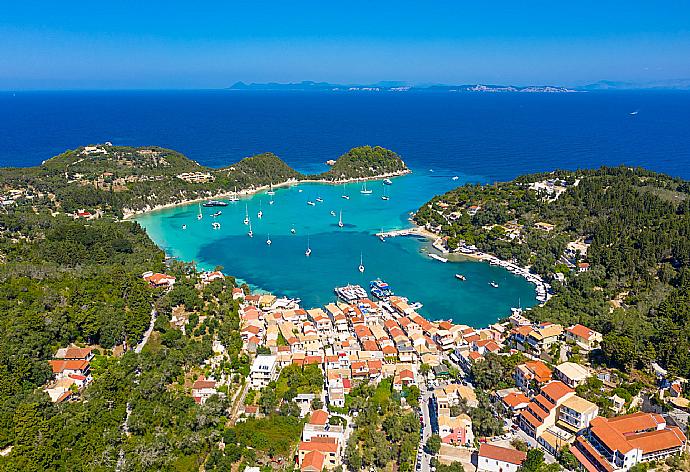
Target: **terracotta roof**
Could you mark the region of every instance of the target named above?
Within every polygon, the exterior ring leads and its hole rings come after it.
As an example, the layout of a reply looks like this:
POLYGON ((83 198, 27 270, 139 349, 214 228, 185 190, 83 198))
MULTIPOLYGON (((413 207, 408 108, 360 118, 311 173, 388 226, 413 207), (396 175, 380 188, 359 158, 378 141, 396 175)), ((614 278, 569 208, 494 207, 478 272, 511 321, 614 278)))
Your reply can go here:
POLYGON ((200 379, 196 381, 195 381, 192 387, 194 389, 198 389, 215 388, 216 384, 216 382, 207 380, 200 379))
POLYGON ((54 357, 61 359, 85 359, 91 354, 92 350, 91 348, 84 348, 68 347, 62 352, 58 349, 58 354, 54 357))
POLYGON ((318 451, 324 453, 333 453, 337 452, 338 444, 336 438, 324 437, 313 437, 311 441, 302 441, 299 446, 299 451, 318 451))
POLYGON ((589 340, 596 332, 590 329, 585 326, 580 324, 575 325, 567 329, 570 333, 578 337, 589 340))
POLYGON ((555 401, 559 400, 566 395, 575 391, 569 387, 562 382, 558 381, 552 381, 545 385, 541 389, 542 393, 555 401))
POLYGON ((526 404, 529 403, 529 398, 522 393, 516 393, 512 392, 514 393, 510 393, 503 398, 503 402, 507 405, 512 409, 516 408, 522 404, 526 404))
POLYGON ((608 472, 613 472, 613 468, 610 463, 580 436, 576 439, 577 447, 570 448, 570 450, 576 458, 584 467, 588 472, 601 472, 600 467, 605 469, 608 472), (588 458, 591 457, 596 458, 597 464, 595 464, 588 458), (580 449, 584 449, 589 455, 585 455, 580 449))
POLYGON ((594 417, 590 423, 590 431, 612 451, 619 451, 623 454, 630 452, 633 448, 621 433, 611 426, 605 418, 599 417, 594 417))
POLYGON ((320 471, 323 469, 323 465, 325 457, 321 452, 315 451, 311 451, 306 454, 303 458, 301 463, 300 470, 305 471, 320 471))
POLYGON ((509 463, 517 465, 521 465, 525 461, 527 454, 518 450, 500 447, 489 444, 480 444, 479 457, 483 457, 495 460, 509 463))
POLYGON ((683 445, 686 439, 680 429, 675 427, 667 429, 659 430, 631 435, 626 437, 628 441, 634 448, 641 449, 644 454, 656 452, 679 447, 683 445))
POLYGON ((608 420, 609 424, 622 434, 627 434, 640 432, 652 429, 656 429, 659 424, 665 424, 665 420, 659 415, 647 413, 639 412, 612 418, 608 420))
POLYGON ((322 426, 326 424, 328 420, 328 413, 321 409, 313 412, 310 419, 309 423, 313 425, 320 425, 322 426))
POLYGON ((89 367, 89 362, 84 360, 49 360, 53 373, 61 373, 66 370, 84 370, 89 367))
POLYGON ((535 377, 538 382, 545 382, 549 380, 552 375, 552 371, 541 361, 529 361, 524 364, 530 371, 534 373, 535 377))

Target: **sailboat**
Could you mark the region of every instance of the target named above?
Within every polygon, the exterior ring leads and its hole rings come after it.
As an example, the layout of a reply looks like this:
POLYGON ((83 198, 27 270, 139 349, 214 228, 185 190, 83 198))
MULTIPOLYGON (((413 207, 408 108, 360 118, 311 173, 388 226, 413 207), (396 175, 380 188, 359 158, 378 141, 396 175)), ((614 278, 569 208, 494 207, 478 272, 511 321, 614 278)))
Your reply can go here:
POLYGON ((201 205, 199 202, 199 211, 197 217, 198 220, 200 220, 204 217, 203 216, 201 209, 201 205))
POLYGON ((261 207, 261 201, 259 201, 260 205, 260 208, 257 214, 257 216, 260 220, 262 218, 263 214, 261 207))
POLYGON ((212 224, 212 228, 215 229, 220 229, 220 223, 214 221, 212 224))
POLYGON ((310 247, 309 240, 310 242, 309 236, 308 234, 308 239, 307 250, 305 252, 305 256, 309 257, 311 255, 312 251, 310 247))
POLYGON ((272 243, 271 239, 270 238, 270 234, 268 234, 267 237, 266 244, 270 246, 272 243))
POLYGON ((340 228, 344 227, 344 225, 342 219, 342 210, 340 210, 340 215, 338 225, 340 228))
POLYGON ((365 269, 365 268, 363 264, 363 256, 364 255, 360 254, 360 264, 358 268, 358 269, 360 273, 364 273, 365 269))
POLYGON ((187 229, 187 225, 185 224, 183 224, 182 227, 183 230, 186 230, 187 229))
POLYGON ((363 183, 362 190, 361 188, 360 193, 365 194, 370 194, 374 191, 367 189, 366 183, 366 179, 363 183))
POLYGON ((245 225, 248 225, 250 222, 248 215, 248 208, 246 203, 245 205, 245 217, 244 221, 243 221, 245 225))
POLYGON ((239 197, 237 195, 237 191, 235 186, 233 194, 227 199, 231 202, 235 202, 239 201, 239 197))
POLYGON ((296 233, 296 229, 295 229, 294 225, 293 225, 290 231, 292 233, 290 234, 294 234, 296 233))
POLYGON ((386 201, 390 199, 386 192, 386 186, 384 186, 383 189, 383 195, 381 196, 382 200, 386 200, 386 201))
POLYGON ((273 189, 272 182, 270 184, 269 192, 268 190, 267 195, 273 196, 274 194, 275 196, 275 193, 273 189))
POLYGON ((344 183, 343 186, 343 193, 342 198, 348 200, 351 198, 346 194, 346 188, 344 183))
POLYGON ((253 236, 253 233, 251 225, 251 221, 249 221, 249 229, 248 233, 247 233, 250 238, 254 237, 253 236))

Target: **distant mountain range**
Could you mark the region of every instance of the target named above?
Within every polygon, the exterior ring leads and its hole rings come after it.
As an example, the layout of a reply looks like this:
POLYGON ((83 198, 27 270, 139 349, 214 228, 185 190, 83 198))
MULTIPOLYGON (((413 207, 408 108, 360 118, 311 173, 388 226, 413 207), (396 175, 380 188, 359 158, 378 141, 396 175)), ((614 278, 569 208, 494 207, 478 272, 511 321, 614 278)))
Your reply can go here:
POLYGON ((673 79, 669 80, 642 82, 605 81, 605 80, 601 81, 581 87, 578 89, 596 91, 601 90, 690 90, 690 79, 673 79))
POLYGON ((359 92, 468 92, 499 93, 519 92, 524 93, 564 93, 590 91, 619 90, 690 90, 690 79, 675 79, 661 81, 641 82, 601 81, 587 85, 569 88, 561 86, 545 85, 518 86, 508 85, 488 85, 476 84, 454 85, 433 84, 421 85, 409 85, 404 82, 384 81, 371 84, 337 84, 326 82, 305 81, 294 83, 279 83, 275 82, 263 83, 251 83, 237 82, 228 88, 228 90, 245 91, 288 91, 359 92))
POLYGON ((297 83, 250 83, 238 82, 232 85, 228 90, 249 91, 310 91, 337 92, 341 91, 386 92, 407 92, 411 91, 434 92, 520 92, 543 93, 557 93, 576 92, 577 90, 563 87, 551 86, 525 86, 487 85, 419 85, 411 86, 401 82, 381 82, 366 85, 356 84, 336 84, 325 82, 304 81, 297 83))

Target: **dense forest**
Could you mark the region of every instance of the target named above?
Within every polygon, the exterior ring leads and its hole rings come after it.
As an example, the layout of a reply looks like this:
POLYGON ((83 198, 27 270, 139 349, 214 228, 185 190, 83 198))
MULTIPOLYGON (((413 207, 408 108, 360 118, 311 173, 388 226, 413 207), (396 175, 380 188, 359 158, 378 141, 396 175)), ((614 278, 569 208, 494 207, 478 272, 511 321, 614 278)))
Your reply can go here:
POLYGON ((434 198, 417 211, 416 221, 447 236, 451 250, 463 242, 507 260, 512 259, 551 280, 556 295, 542 307, 537 307, 528 313, 533 319, 560 322, 567 325, 579 322, 604 333, 604 352, 609 363, 624 368, 647 367, 655 360, 676 375, 690 376, 690 193, 690 183, 639 168, 618 167, 593 170, 565 171, 519 177, 515 181, 490 185, 466 185, 434 198), (546 181, 556 182, 564 191, 556 196, 533 184, 546 181), (578 249, 568 251, 568 244, 578 242, 586 248, 586 253, 578 249))
POLYGON ((369 146, 363 146, 354 148, 338 158, 333 166, 328 171, 316 176, 318 178, 334 181, 367 177, 374 177, 387 174, 397 174, 407 172, 408 170, 405 164, 395 152, 378 146, 373 147, 369 146))
POLYGON ((100 211, 120 217, 128 210, 140 210, 164 204, 177 203, 196 198, 209 198, 224 193, 252 189, 293 180, 315 179, 328 180, 354 179, 408 171, 398 154, 380 147, 365 146, 352 149, 338 159, 329 171, 318 175, 307 175, 297 172, 271 152, 245 158, 235 164, 218 169, 202 166, 175 151, 156 147, 137 148, 103 145, 71 150, 50 159, 37 167, 0 169, 0 190, 5 191, 19 191, 24 192, 16 200, 20 204, 49 209, 55 212, 73 213, 83 209, 92 213, 100 211))

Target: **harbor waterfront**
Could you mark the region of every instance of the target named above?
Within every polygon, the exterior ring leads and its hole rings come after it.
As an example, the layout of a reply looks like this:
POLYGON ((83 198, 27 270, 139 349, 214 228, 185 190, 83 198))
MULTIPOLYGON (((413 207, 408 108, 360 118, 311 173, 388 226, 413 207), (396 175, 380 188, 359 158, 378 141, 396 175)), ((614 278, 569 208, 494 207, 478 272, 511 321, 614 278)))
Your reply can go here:
POLYGON ((424 305, 418 312, 431 319, 447 319, 476 326, 485 326, 510 313, 510 308, 516 306, 528 307, 536 303, 534 284, 500 267, 459 255, 450 255, 451 262, 444 263, 429 256, 437 253, 430 239, 416 234, 381 238, 378 234, 412 227, 409 213, 432 196, 469 181, 483 181, 479 177, 455 176, 439 169, 435 171, 416 169, 412 174, 392 179, 391 186, 380 180, 368 182, 366 188, 355 182, 344 185, 305 183, 276 189, 273 196, 264 191, 229 202, 215 218, 218 208, 206 208, 196 203, 167 208, 137 216, 137 220, 157 244, 170 256, 196 263, 199 268, 206 269, 222 266, 225 273, 234 275, 256 289, 300 299, 305 307, 320 306, 336 299, 333 288, 351 283, 369 287, 369 281, 380 278, 389 283, 393 292, 424 305), (365 272, 359 271, 360 257, 365 272), (304 255, 308 247, 312 251, 309 257, 304 255), (253 237, 247 236, 251 226, 253 237))

